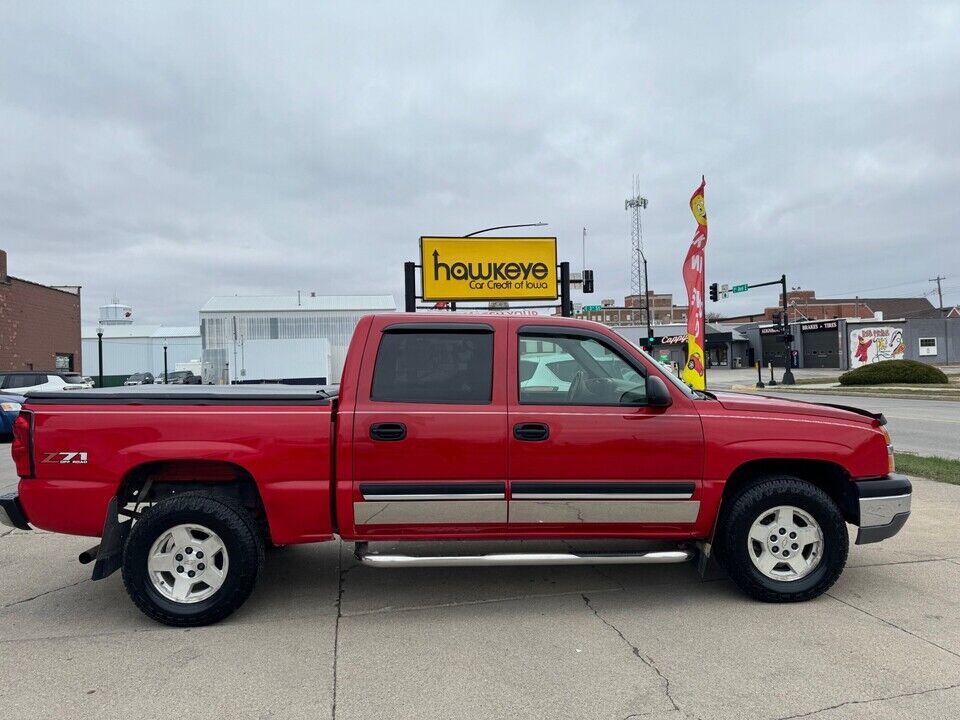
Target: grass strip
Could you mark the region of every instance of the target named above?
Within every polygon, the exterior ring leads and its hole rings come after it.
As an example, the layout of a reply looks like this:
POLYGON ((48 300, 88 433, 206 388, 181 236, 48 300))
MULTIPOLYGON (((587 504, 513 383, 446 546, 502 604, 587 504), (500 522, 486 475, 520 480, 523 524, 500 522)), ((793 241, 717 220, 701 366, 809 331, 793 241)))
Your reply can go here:
POLYGON ((933 456, 925 456, 904 452, 895 452, 895 463, 897 472, 905 474, 952 484, 960 485, 960 460, 933 456))

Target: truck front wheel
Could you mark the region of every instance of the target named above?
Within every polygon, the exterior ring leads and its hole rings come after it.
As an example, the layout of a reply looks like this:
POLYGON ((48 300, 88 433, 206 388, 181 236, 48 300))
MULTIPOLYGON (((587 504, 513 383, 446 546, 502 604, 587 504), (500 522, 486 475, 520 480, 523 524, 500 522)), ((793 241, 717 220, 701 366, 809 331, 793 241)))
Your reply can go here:
POLYGON ((718 531, 724 565, 734 582, 749 595, 765 602, 796 602, 815 598, 830 588, 840 575, 846 563, 849 542, 844 518, 836 504, 823 490, 808 482, 789 476, 766 477, 743 490, 732 502, 718 531))
POLYGON ((158 622, 174 626, 198 626, 214 623, 228 616, 244 602, 253 590, 264 558, 263 544, 254 520, 243 508, 227 498, 197 494, 184 494, 160 501, 146 512, 132 527, 124 549, 122 573, 127 592, 141 611, 158 622))

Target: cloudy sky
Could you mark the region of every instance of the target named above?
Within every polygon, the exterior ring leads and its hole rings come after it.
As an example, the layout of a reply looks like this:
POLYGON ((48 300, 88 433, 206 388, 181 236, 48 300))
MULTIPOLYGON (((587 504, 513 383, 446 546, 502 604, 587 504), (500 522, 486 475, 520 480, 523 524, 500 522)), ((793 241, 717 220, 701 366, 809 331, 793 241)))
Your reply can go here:
MULTIPOLYGON (((718 3, 676 10, 668 3, 153 3, 9 3, 0 4, 0 246, 8 251, 10 274, 47 283, 83 285, 84 320, 95 320, 98 305, 116 295, 144 322, 196 323, 197 309, 213 294, 290 294, 299 289, 327 294, 392 293, 402 301, 402 261, 414 259, 421 234, 458 234, 493 225, 545 221, 560 241, 560 257, 580 267, 581 227, 588 227, 587 267, 595 268, 599 298, 621 298, 629 287, 629 225, 623 205, 635 173, 650 204, 642 221, 652 289, 682 294, 681 263, 694 228, 686 202, 704 173, 710 219, 707 282, 756 282, 780 277, 826 296, 936 295, 928 278, 944 274, 945 303, 960 303, 960 6, 956 3, 718 3)), ((775 303, 776 290, 755 291, 707 309, 733 315, 775 303)))

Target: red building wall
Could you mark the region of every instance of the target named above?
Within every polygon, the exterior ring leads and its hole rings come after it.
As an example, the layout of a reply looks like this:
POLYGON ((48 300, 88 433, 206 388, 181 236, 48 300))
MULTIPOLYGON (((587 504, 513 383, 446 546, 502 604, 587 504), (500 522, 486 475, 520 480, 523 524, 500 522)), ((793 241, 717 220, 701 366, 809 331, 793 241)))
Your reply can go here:
POLYGON ((81 367, 80 288, 73 292, 49 287, 6 275, 6 253, 0 249, 0 371, 13 370, 54 370, 57 354, 72 354, 72 369, 79 371, 81 367))

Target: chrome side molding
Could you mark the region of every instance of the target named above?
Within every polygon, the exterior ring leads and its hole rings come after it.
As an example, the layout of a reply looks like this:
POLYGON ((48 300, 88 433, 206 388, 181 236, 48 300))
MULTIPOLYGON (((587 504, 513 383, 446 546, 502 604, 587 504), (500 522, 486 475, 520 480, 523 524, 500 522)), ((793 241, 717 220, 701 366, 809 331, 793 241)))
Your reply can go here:
POLYGON ((692 549, 682 549, 641 553, 510 553, 478 555, 416 556, 370 553, 363 547, 358 546, 356 556, 362 564, 374 567, 437 567, 580 565, 643 564, 680 563, 692 559, 696 552, 692 549))

